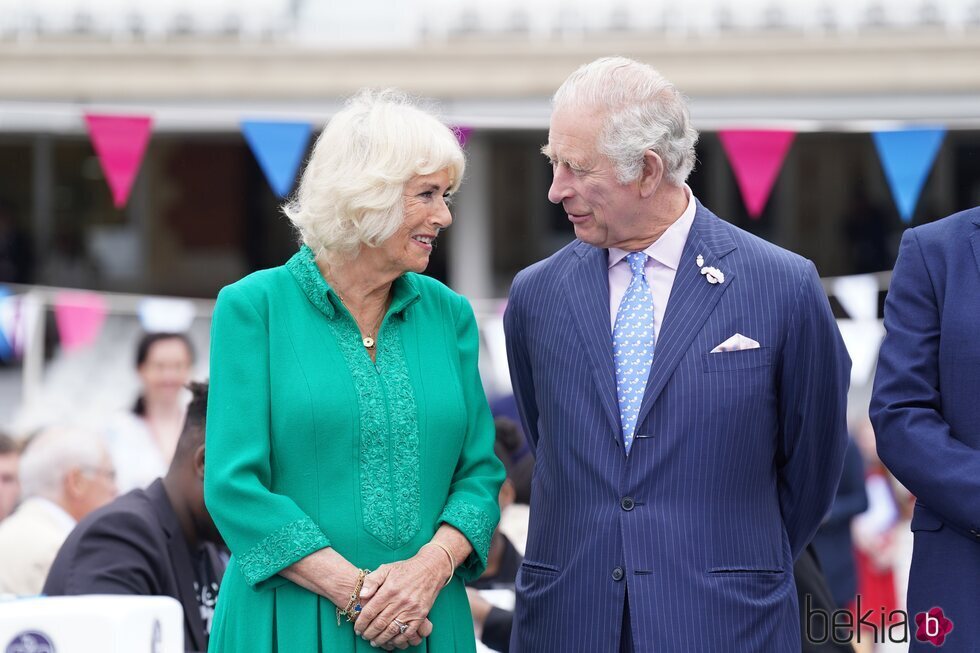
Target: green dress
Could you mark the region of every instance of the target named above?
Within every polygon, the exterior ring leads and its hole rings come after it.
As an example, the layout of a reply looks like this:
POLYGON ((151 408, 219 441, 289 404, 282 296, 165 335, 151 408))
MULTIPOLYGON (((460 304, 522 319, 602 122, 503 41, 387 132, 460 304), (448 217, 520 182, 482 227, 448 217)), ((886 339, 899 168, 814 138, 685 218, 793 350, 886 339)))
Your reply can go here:
POLYGON ((413 556, 443 522, 458 528, 475 549, 434 603, 430 616, 434 633, 413 651, 475 651, 473 626, 463 582, 481 575, 499 513, 497 494, 505 472, 493 452, 494 427, 478 373, 479 340, 474 315, 467 300, 430 278, 408 272, 393 283, 393 299, 377 337, 376 363, 371 362, 352 317, 321 276, 310 249, 304 246, 285 266, 257 272, 220 291, 213 317, 204 487, 207 506, 233 554, 220 588, 209 648, 211 652, 286 653, 376 651, 345 621, 338 627, 333 603, 277 575, 282 569, 315 551, 330 545, 354 565, 369 569, 413 556))

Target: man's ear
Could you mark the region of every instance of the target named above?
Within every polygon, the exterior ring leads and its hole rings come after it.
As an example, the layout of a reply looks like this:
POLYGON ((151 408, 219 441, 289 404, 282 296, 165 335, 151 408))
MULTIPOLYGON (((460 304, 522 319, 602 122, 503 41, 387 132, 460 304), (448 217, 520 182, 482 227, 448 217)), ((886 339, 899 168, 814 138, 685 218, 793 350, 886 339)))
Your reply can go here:
POLYGON ((193 459, 195 475, 198 479, 203 481, 204 476, 205 456, 205 446, 203 445, 198 446, 194 453, 193 459))
POLYGON ((648 149, 643 153, 643 164, 640 176, 638 180, 640 195, 645 199, 652 197, 659 187, 663 179, 664 173, 664 166, 663 161, 659 155, 652 150, 648 149))
POLYGON ((84 487, 86 482, 85 473, 81 468, 73 467, 66 474, 63 481, 65 496, 69 498, 76 498, 84 494, 85 490, 84 487))

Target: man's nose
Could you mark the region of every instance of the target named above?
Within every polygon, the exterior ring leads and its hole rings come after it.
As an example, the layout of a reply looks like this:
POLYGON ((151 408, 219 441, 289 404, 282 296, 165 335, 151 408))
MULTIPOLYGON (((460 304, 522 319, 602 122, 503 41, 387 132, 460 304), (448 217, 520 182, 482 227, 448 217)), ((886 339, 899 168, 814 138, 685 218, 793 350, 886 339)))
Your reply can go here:
POLYGON ((548 193, 548 198, 551 203, 558 204, 572 196, 572 190, 570 184, 571 175, 565 166, 559 165, 553 166, 553 180, 548 193))

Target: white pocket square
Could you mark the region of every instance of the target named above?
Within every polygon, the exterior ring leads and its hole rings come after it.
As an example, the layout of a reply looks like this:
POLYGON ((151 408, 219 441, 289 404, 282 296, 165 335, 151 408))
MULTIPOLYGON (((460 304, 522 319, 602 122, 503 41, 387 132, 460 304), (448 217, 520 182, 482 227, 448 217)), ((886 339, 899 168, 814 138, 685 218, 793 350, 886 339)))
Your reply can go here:
POLYGON ((755 349, 760 348, 760 344, 756 341, 741 334, 737 333, 714 348, 710 353, 719 353, 755 349))

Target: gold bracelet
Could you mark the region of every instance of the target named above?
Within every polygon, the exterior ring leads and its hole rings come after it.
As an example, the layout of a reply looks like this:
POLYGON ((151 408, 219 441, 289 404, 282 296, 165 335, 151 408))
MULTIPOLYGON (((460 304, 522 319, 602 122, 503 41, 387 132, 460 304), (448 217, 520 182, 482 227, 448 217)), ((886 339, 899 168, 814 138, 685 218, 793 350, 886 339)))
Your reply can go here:
POLYGON ((423 545, 423 547, 429 545, 435 545, 443 550, 449 558, 451 566, 451 572, 443 587, 448 586, 454 576, 456 565, 455 559, 451 551, 447 547, 440 543, 435 541, 431 541, 423 545))
POLYGON ((359 598, 365 578, 371 571, 366 569, 359 569, 354 589, 345 608, 336 607, 337 626, 340 626, 342 617, 346 617, 347 622, 353 622, 360 610, 359 598))

